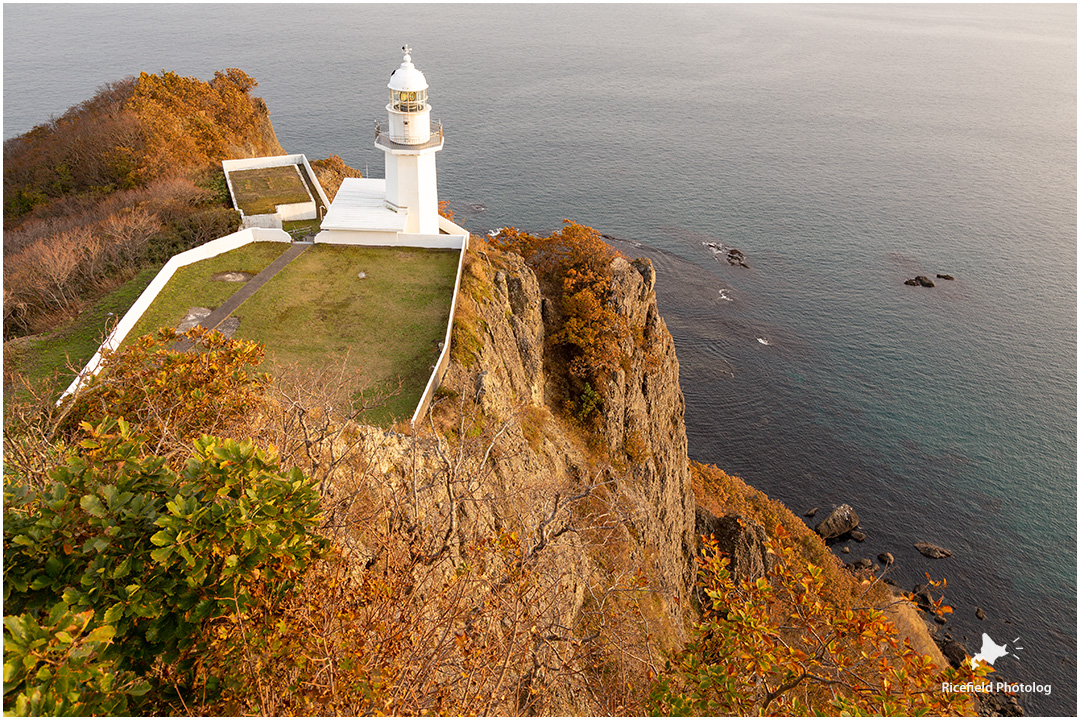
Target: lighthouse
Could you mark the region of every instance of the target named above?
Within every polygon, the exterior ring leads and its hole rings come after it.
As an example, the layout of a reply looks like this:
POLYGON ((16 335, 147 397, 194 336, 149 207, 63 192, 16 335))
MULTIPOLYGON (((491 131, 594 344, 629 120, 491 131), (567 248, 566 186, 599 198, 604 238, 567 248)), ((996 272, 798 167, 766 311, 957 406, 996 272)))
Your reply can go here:
POLYGON ((426 77, 413 65, 410 47, 402 46, 402 63, 392 72, 388 83, 389 101, 385 108, 388 119, 376 123, 374 147, 384 153, 385 178, 344 178, 323 220, 315 242, 380 246, 401 246, 439 248, 459 248, 467 244, 468 231, 439 215, 435 154, 443 148, 442 124, 432 124, 426 77))
POLYGON ((407 211, 405 233, 437 234, 439 230, 435 153, 443 148, 442 126, 433 127, 430 119, 431 107, 428 103, 428 84, 423 73, 414 66, 408 45, 402 48, 404 54, 402 63, 391 75, 387 86, 389 90, 388 120, 385 126, 379 125, 376 132, 375 147, 383 152, 385 159, 386 201, 393 210, 403 209, 407 211))

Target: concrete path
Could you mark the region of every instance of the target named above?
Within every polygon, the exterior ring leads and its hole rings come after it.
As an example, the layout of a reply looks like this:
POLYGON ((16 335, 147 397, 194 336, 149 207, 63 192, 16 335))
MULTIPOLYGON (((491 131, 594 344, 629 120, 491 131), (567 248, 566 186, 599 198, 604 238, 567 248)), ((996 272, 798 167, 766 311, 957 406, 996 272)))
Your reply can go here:
MULTIPOLYGON (((295 242, 286 251, 263 270, 245 284, 235 293, 199 322, 199 326, 211 330, 215 329, 274 276, 301 254, 314 244, 308 243, 295 242)), ((190 343, 181 340, 177 345, 176 349, 182 351, 190 350, 190 343)))

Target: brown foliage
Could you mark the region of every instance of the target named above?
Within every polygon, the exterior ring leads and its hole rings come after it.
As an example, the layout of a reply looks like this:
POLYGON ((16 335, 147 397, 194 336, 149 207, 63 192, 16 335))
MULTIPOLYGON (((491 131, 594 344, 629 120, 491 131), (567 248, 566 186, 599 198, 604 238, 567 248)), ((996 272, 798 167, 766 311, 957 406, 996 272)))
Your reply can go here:
POLYGON ((55 378, 50 378, 38 383, 31 382, 24 375, 18 374, 10 378, 5 373, 3 432, 3 468, 5 477, 15 477, 30 487, 39 490, 44 489, 50 481, 49 474, 62 460, 68 448, 67 440, 57 432, 57 427, 64 414, 54 401, 60 391, 55 378))
POLYGON ((735 514, 757 521, 767 528, 782 527, 792 543, 806 559, 821 568, 827 581, 826 594, 833 603, 847 606, 865 593, 872 602, 883 603, 888 600, 888 591, 879 583, 868 586, 843 568, 840 562, 819 537, 798 517, 782 504, 749 485, 740 478, 728 475, 717 467, 690 461, 692 489, 697 503, 716 515, 735 514))
POLYGON ((158 217, 145 209, 138 207, 107 215, 97 224, 60 230, 37 240, 4 259, 5 331, 10 332, 23 328, 36 330, 58 311, 68 313, 77 309, 83 297, 102 287, 108 276, 133 274, 145 257, 146 243, 161 227, 158 217))
POLYGON ((596 230, 564 219, 564 227, 544 239, 512 228, 504 228, 491 242, 497 249, 519 253, 536 272, 547 294, 555 300, 557 322, 549 336, 552 342, 563 349, 570 379, 569 399, 575 403, 588 386, 594 389, 603 397, 610 377, 624 362, 624 353, 619 344, 631 334, 626 319, 617 313, 610 303, 613 275, 611 264, 620 254, 605 243, 596 230))
POLYGON ((977 683, 987 672, 964 664, 958 669, 937 667, 929 656, 922 655, 903 639, 882 610, 865 603, 855 605, 832 602, 827 589, 829 581, 822 568, 809 561, 789 543, 784 526, 776 526, 766 547, 774 561, 765 577, 738 582, 730 575, 729 562, 710 540, 700 557, 699 585, 707 599, 701 622, 695 626, 695 640, 679 653, 654 688, 651 711, 664 715, 801 716, 815 714, 850 715, 971 715, 973 708, 970 694, 943 691, 943 684, 977 683))
POLYGON ((61 198, 23 222, 18 228, 5 233, 4 289, 5 337, 53 328, 57 317, 75 315, 85 301, 131 277, 145 264, 164 262, 171 255, 233 231, 237 223, 234 211, 212 207, 212 195, 188 180, 174 177, 157 179, 145 187, 117 192, 87 204, 85 195, 61 198))
POLYGON ((62 115, 4 143, 4 222, 22 215, 52 199, 74 192, 100 193, 133 186, 133 158, 141 143, 137 117, 123 106, 135 84, 133 77, 101 87, 94 97, 70 109, 62 115))
POLYGON ((325 191, 328 197, 332 202, 344 178, 361 178, 362 174, 357 170, 345 164, 343 160, 337 155, 332 155, 325 159, 312 161, 310 164, 319 182, 325 191))
POLYGON ((168 73, 141 76, 104 86, 94 97, 55 119, 4 143, 4 337, 45 330, 78 313, 82 303, 129 278, 146 263, 162 263, 171 255, 233 231, 238 223, 234 213, 217 207, 213 192, 197 187, 183 176, 237 154, 281 151, 268 125, 265 103, 249 94, 256 82, 238 69, 219 71, 209 83, 168 73))
POLYGON ((454 211, 449 208, 449 200, 443 200, 438 203, 438 214, 452 222, 454 219, 454 211))
POLYGON ((206 166, 237 155, 248 145, 267 116, 265 104, 248 94, 257 82, 236 68, 216 72, 213 80, 208 83, 167 71, 157 76, 143 72, 136 81, 131 95, 124 107, 134 112, 138 120, 143 142, 141 150, 137 155, 136 178, 143 181, 166 174, 178 167, 206 166))
POLYGON ((108 193, 141 185, 157 177, 184 172, 244 154, 267 154, 281 151, 270 128, 265 102, 249 94, 257 83, 239 69, 218 71, 209 83, 171 73, 147 74, 106 85, 91 99, 67 111, 64 115, 4 143, 4 214, 6 230, 29 213, 64 197, 83 196, 83 201, 92 204, 108 193))
POLYGON ((60 429, 69 434, 76 434, 81 423, 97 424, 107 417, 120 417, 137 425, 156 447, 157 454, 186 450, 191 440, 205 434, 228 435, 258 403, 269 377, 254 370, 263 360, 263 346, 253 342, 226 338, 217 332, 196 327, 183 334, 164 328, 155 336, 144 336, 131 346, 115 352, 104 351, 100 372, 87 378, 71 400, 60 429))

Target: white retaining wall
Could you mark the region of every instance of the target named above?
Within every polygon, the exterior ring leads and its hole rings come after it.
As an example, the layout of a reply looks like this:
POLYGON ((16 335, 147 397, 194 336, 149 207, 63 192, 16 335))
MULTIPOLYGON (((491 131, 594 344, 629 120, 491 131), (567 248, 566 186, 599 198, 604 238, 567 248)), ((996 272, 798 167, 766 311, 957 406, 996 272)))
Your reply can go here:
POLYGON ((276 215, 283 221, 290 221, 315 219, 317 215, 315 202, 313 200, 308 202, 302 203, 284 204, 276 206, 276 215))
MULTIPOLYGON (((286 155, 228 160, 223 160, 222 165, 230 195, 235 209, 240 213, 243 220, 243 227, 266 227, 281 228, 281 222, 311 219, 318 218, 317 208, 319 204, 328 209, 330 202, 304 154, 290 154, 286 155), (245 215, 237 203, 230 176, 232 172, 281 166, 302 166, 304 171, 297 167, 297 172, 301 175, 305 172, 318 197, 312 197, 308 189, 308 196, 313 199, 306 203, 286 204, 276 206, 276 214, 245 215), (270 218, 277 217, 276 224, 263 218, 270 218)), ((304 183, 306 190, 309 183, 304 183)))
POLYGON ((462 235, 469 236, 469 231, 450 220, 440 215, 439 218, 438 224, 440 232, 451 235, 462 235))
MULTIPOLYGON (((441 383, 449 361, 452 330, 453 326, 465 255, 468 248, 468 241, 469 235, 466 230, 460 250, 458 268, 452 298, 452 302, 442 349, 431 376, 418 402, 416 410, 411 420, 414 427, 421 420, 429 405, 434 392, 441 383)), ((440 218, 440 226, 445 218, 440 218)))
POLYGON ((242 225, 244 229, 251 228, 282 229, 282 218, 277 214, 269 214, 247 215, 240 211, 242 219, 242 225))
POLYGON ((207 259, 254 242, 276 242, 291 243, 291 237, 282 230, 250 228, 208 242, 200 246, 173 256, 163 267, 116 326, 97 352, 61 396, 61 400, 78 389, 84 379, 96 373, 100 364, 103 350, 116 350, 151 304, 179 268, 207 259))

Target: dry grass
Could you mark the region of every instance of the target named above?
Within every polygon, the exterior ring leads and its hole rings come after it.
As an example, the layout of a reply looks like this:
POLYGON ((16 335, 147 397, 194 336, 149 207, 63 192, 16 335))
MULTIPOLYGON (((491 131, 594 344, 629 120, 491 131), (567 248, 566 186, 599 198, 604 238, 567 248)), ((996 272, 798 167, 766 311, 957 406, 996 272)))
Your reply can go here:
POLYGON ((310 202, 312 199, 295 165, 282 166, 229 172, 229 176, 237 204, 246 215, 269 214, 276 212, 276 205, 310 202))
POLYGON ((690 462, 692 487, 697 503, 718 516, 734 513, 760 522, 769 534, 779 523, 790 534, 792 544, 805 559, 824 569, 831 601, 842 607, 869 602, 879 606, 891 601, 887 587, 878 582, 868 587, 861 580, 847 571, 819 537, 804 522, 781 503, 770 498, 738 477, 730 476, 715 466, 690 462))

